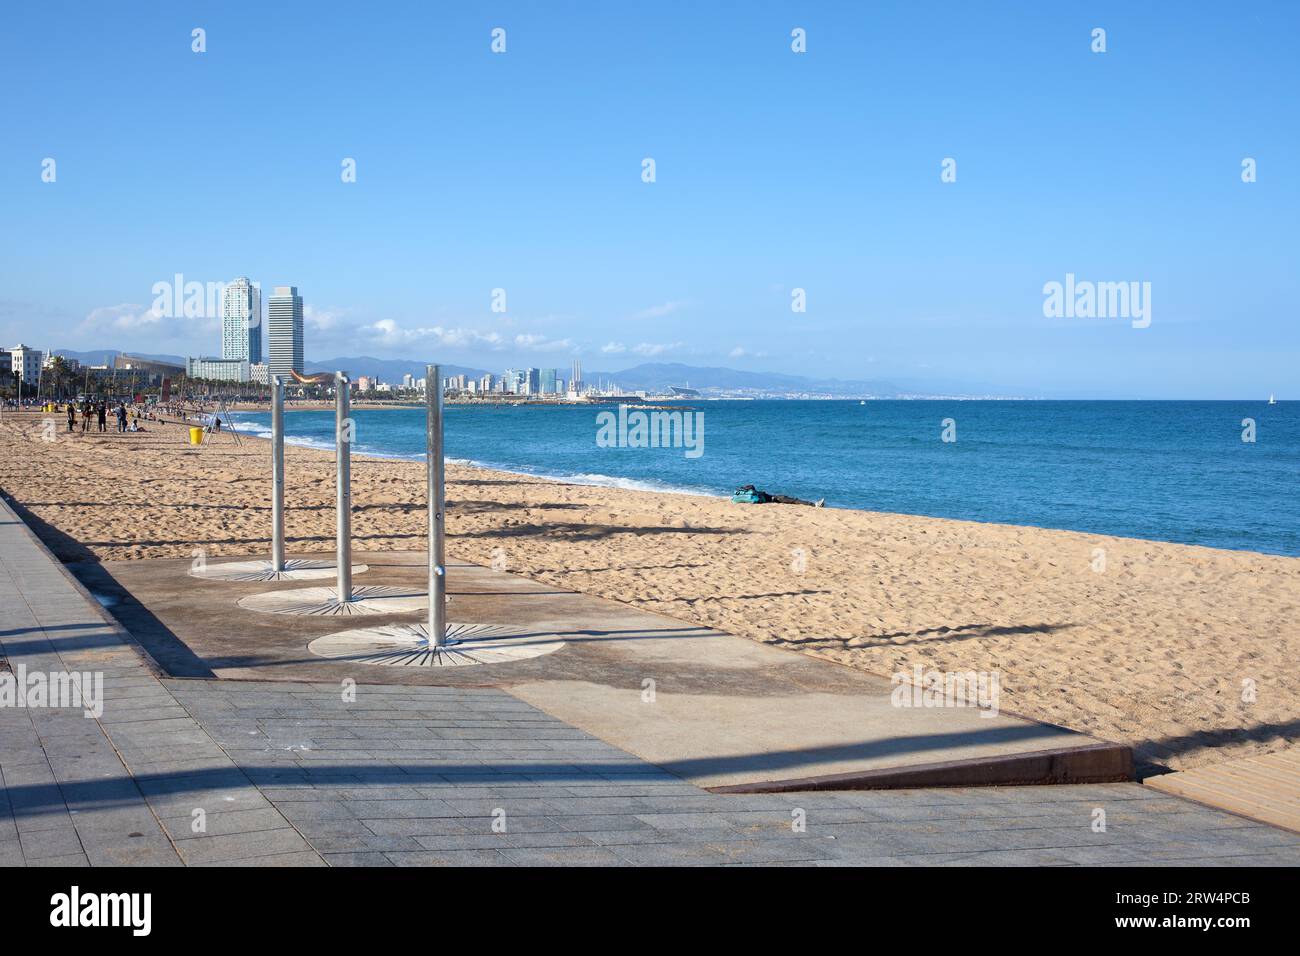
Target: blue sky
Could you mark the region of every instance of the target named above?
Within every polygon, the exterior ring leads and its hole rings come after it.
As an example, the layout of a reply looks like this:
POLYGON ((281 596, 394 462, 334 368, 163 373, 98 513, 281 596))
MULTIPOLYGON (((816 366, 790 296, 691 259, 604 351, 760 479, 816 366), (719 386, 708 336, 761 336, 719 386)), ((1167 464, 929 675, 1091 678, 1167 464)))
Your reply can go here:
POLYGON ((211 318, 154 319, 152 286, 175 276, 212 283, 247 274, 263 286, 297 284, 308 306, 307 357, 368 354, 498 368, 520 364, 614 370, 649 360, 893 381, 911 387, 1070 397, 1300 397, 1300 186, 1300 59, 1293 55, 1300 3, 821 3, 213 4, 13 4, 0 43, 5 138, 0 147, 0 343, 211 355, 220 341, 211 318), (1151 282, 1151 326, 1138 329, 1125 318, 1045 318, 1042 287, 1070 273, 1082 280, 1151 282), (507 53, 490 52, 492 28, 506 29, 507 53), (1257 160, 1258 182, 1241 182, 1242 158, 1257 160), (807 53, 790 51, 793 28, 807 30, 807 53), (206 29, 207 53, 192 52, 192 28, 206 29), (790 311, 793 288, 806 289, 807 312, 790 311), (356 159, 357 182, 340 181, 343 159, 356 159), (1106 29, 1106 53, 1091 52, 1093 28, 1106 29), (957 160, 957 182, 939 180, 946 157, 957 160), (655 159, 657 182, 641 182, 643 158, 655 159), (491 311, 494 288, 506 289, 506 313, 491 311), (56 182, 41 182, 44 158, 56 159, 56 182))

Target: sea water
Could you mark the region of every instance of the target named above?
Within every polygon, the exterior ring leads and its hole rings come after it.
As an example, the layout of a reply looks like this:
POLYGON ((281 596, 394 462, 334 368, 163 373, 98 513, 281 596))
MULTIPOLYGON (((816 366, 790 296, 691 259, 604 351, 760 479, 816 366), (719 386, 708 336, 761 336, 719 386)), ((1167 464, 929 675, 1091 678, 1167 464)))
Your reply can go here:
MULTIPOLYGON (((703 414, 703 453, 691 458, 684 448, 598 443, 602 413, 615 406, 537 405, 447 405, 445 431, 448 460, 577 483, 701 495, 727 496, 740 484, 807 499, 825 498, 827 506, 1066 529, 1300 556, 1300 402, 946 401, 759 401, 680 402, 669 407, 703 414)), ((357 452, 422 460, 425 440, 423 407, 353 411, 357 452)), ((335 415, 324 411, 289 411, 285 423, 288 442, 332 449, 335 415)), ((265 436, 269 431, 269 412, 234 415, 238 427, 265 436)))

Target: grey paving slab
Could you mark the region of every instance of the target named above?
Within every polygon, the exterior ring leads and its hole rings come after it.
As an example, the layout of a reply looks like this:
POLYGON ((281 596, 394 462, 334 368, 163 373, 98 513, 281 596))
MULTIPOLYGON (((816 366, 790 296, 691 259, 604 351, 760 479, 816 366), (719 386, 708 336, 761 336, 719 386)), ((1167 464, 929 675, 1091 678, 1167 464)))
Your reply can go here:
POLYGON ((90 863, 85 855, 79 853, 55 857, 48 857, 28 858, 25 862, 27 866, 38 867, 89 867, 90 863))
POLYGON ((385 853, 376 851, 364 851, 362 852, 326 852, 322 855, 329 866, 336 866, 392 867, 393 863, 385 853))
POLYGON ((319 867, 328 865, 319 853, 314 850, 300 851, 242 858, 237 860, 217 860, 192 863, 196 866, 217 867, 226 867, 233 866, 267 868, 290 867, 319 867))
POLYGON ((51 706, 72 701, 47 701, 44 707, 0 709, 0 771, 6 816, 19 836, 16 845, 22 861, 13 861, 15 844, 9 843, 4 862, 46 863, 51 861, 72 865, 178 865, 183 861, 169 828, 161 820, 171 773, 134 766, 132 762, 149 755, 161 760, 202 757, 260 797, 200 725, 163 686, 153 668, 129 638, 0 500, 0 605, 6 608, 4 627, 0 629, 0 658, 31 673, 100 675, 102 712, 87 717, 87 706, 51 706))
MULTIPOLYGON (((335 864, 375 864, 378 852, 397 865, 577 865, 583 862, 610 862, 599 847, 630 863, 688 865, 875 862, 890 865, 937 864, 953 858, 992 864, 1010 857, 1039 864, 1128 863, 1155 859, 1140 840, 1143 828, 1159 835, 1166 852, 1181 856, 1290 853, 1287 835, 1276 832, 1259 848, 1256 837, 1234 838, 1234 818, 1203 812, 1187 803, 1151 801, 1138 785, 1044 788, 732 796, 712 794, 638 764, 627 754, 618 759, 633 771, 622 784, 605 779, 600 765, 568 752, 553 765, 524 764, 528 773, 500 775, 499 755, 486 748, 462 756, 453 773, 444 766, 405 762, 383 771, 348 764, 349 737, 316 731, 313 738, 320 747, 311 764, 295 756, 302 773, 293 787, 268 786, 262 791, 335 864), (1089 829, 1093 807, 1107 807, 1113 832, 1095 836, 1089 829), (804 811, 809 832, 797 838, 790 829, 794 809, 804 811), (506 833, 492 833, 493 809, 505 809, 506 833), (352 827, 395 842, 371 842, 352 827)), ((332 702, 313 708, 344 723, 356 717, 332 702)), ((309 689, 293 689, 307 708, 314 699, 309 689)), ((243 750, 239 761, 263 759, 257 750, 243 750)))
POLYGON ((280 829, 221 835, 206 834, 182 841, 177 845, 184 862, 191 865, 216 862, 243 863, 263 857, 295 853, 310 853, 312 849, 303 836, 287 825, 280 829))
POLYGON ((449 849, 436 851, 391 852, 384 855, 395 866, 441 867, 454 866, 508 866, 515 865, 513 861, 497 850, 489 849, 449 849))
POLYGON ((605 848, 593 846, 581 847, 509 848, 499 851, 515 865, 536 866, 597 866, 606 867, 631 865, 629 860, 605 848))

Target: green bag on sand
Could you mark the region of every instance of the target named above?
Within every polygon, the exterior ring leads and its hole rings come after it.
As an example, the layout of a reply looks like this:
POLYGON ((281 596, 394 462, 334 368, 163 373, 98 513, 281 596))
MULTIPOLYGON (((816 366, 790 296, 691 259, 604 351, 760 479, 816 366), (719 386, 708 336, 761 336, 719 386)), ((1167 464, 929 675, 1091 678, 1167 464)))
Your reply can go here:
POLYGON ((732 503, 763 503, 764 497, 751 485, 747 485, 736 489, 731 498, 732 503))

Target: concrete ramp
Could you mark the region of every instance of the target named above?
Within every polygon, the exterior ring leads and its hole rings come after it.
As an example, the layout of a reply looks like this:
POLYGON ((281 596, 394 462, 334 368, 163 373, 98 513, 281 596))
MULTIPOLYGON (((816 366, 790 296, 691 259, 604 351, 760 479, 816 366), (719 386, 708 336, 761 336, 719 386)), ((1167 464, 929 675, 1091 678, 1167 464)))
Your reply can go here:
POLYGON ((812 692, 794 696, 741 697, 709 694, 680 694, 658 687, 653 702, 644 702, 641 692, 579 682, 533 683, 512 686, 512 693, 531 704, 666 769, 703 788, 723 792, 773 792, 793 790, 902 788, 909 787, 1104 782, 1132 779, 1131 751, 1062 729, 1007 716, 982 717, 973 709, 904 709, 891 706, 889 684, 866 686, 855 696, 812 692))
MULTIPOLYGON (((801 684, 814 686, 797 694, 743 694, 676 692, 672 675, 660 664, 652 696, 638 687, 625 688, 580 681, 530 682, 509 687, 515 696, 708 790, 743 793, 795 791, 1103 782, 1133 779, 1132 750, 1062 729, 1003 714, 984 716, 974 708, 903 708, 892 706, 890 684, 871 678, 859 679, 854 693, 815 691, 817 671, 838 665, 813 660, 813 667, 799 666, 801 684)), ((724 654, 724 643, 741 639, 719 634, 711 646, 724 654)), ((763 651, 794 658, 791 652, 759 647, 763 651)), ((826 675, 838 686, 844 675, 826 675)))

